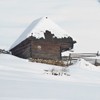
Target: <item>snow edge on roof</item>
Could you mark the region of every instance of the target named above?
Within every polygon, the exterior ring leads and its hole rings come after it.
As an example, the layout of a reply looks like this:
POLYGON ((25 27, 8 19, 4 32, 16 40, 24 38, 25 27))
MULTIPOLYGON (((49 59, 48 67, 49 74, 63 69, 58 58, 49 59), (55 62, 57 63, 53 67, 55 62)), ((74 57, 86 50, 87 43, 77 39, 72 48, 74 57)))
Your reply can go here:
POLYGON ((54 34, 56 37, 60 38, 64 37, 68 37, 68 34, 67 36, 66 31, 61 28, 50 19, 47 17, 41 17, 41 18, 34 20, 24 31, 15 42, 14 42, 10 48, 10 50, 26 39, 27 37, 31 36, 31 34, 32 32, 34 37, 35 36, 37 38, 42 38, 40 37, 46 38, 44 36, 44 32, 47 30, 54 34))

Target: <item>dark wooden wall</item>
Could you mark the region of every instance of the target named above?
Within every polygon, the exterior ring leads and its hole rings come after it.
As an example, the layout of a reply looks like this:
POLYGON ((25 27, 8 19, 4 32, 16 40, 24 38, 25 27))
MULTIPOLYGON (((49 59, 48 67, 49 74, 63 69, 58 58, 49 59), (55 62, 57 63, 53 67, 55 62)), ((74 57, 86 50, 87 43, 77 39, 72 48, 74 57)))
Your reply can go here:
POLYGON ((55 36, 48 31, 47 31, 43 34, 45 35, 45 39, 42 38, 38 39, 32 36, 31 36, 12 49, 9 51, 11 51, 13 55, 23 58, 34 58, 39 59, 37 58, 42 59, 55 59, 53 60, 57 59, 61 59, 61 52, 66 51, 73 48, 73 44, 75 43, 71 37, 65 38, 61 38, 59 39, 55 37, 56 38, 52 37, 55 36))

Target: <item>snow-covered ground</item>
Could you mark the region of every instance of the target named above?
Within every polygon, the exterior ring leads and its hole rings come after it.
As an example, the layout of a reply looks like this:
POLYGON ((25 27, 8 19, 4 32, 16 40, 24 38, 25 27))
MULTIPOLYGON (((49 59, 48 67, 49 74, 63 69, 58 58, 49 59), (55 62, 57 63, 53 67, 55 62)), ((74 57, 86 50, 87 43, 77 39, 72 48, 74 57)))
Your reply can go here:
POLYGON ((68 74, 70 74, 70 76, 56 76, 50 75, 45 73, 44 70, 49 70, 53 68, 60 69, 58 66, 49 65, 45 64, 35 63, 30 62, 27 60, 23 59, 10 55, 4 54, 0 54, 0 100, 100 100, 100 68, 92 65, 82 59, 78 61, 77 62, 75 65, 69 67, 68 70, 68 74))

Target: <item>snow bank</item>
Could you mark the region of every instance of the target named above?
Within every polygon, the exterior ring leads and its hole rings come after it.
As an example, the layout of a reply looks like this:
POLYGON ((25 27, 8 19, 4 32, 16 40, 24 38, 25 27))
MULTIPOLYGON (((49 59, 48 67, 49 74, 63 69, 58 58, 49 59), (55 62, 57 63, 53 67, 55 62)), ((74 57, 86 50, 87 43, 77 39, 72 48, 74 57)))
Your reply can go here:
POLYGON ((27 60, 23 59, 10 55, 4 54, 0 54, 0 100, 68 100, 100 100, 100 94, 99 96, 100 90, 100 72, 99 72, 95 70, 85 70, 88 68, 84 68, 84 60, 80 60, 82 61, 82 63, 81 65, 79 60, 75 65, 69 67, 69 72, 71 76, 58 76, 48 75, 44 73, 44 69, 47 69, 56 68, 60 69, 60 67, 49 65, 37 63, 32 63, 27 60))
POLYGON ((83 59, 79 59, 74 65, 70 66, 68 67, 70 68, 68 68, 71 75, 71 80, 74 79, 74 81, 82 82, 91 83, 99 83, 100 85, 100 78, 99 80, 100 74, 100 67, 97 67, 88 62, 83 59))
POLYGON ((83 69, 92 71, 96 71, 100 72, 100 68, 88 62, 83 59, 78 59, 77 61, 73 66, 73 67, 77 67, 83 69))

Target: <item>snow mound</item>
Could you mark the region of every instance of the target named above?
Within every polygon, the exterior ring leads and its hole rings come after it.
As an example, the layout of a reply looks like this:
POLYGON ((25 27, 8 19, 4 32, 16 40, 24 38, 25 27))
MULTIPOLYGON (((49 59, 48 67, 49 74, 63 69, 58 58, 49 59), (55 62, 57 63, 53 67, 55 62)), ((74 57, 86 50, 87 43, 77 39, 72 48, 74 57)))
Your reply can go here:
POLYGON ((82 59, 78 59, 76 63, 73 65, 71 66, 75 67, 87 70, 96 71, 100 71, 100 68, 99 68, 92 64, 88 62, 81 58, 82 59))
POLYGON ((40 18, 34 21, 30 24, 28 28, 26 28, 26 29, 19 37, 11 47, 10 49, 11 49, 17 45, 28 37, 32 35, 33 32, 33 36, 37 38, 46 38, 44 37, 44 33, 47 29, 49 31, 57 37, 58 38, 67 37, 69 36, 65 33, 67 32, 65 31, 56 24, 50 19, 47 17, 42 17, 44 18, 40 18))
POLYGON ((87 63, 83 60, 78 60, 76 64, 77 65, 70 66, 70 72, 71 72, 70 76, 57 76, 45 74, 43 73, 45 69, 50 69, 55 67, 56 68, 60 69, 57 65, 56 67, 54 66, 45 64, 35 63, 30 62, 24 59, 19 58, 11 55, 5 54, 0 54, 0 100, 68 100, 87 100, 88 97, 88 100, 99 100, 100 98, 100 94, 99 96, 100 90, 100 72, 88 70, 84 70, 84 62, 85 64, 87 63), (40 91, 44 91, 42 92, 39 94, 40 91), (83 95, 83 97, 85 98, 81 99, 83 95), (67 94, 69 95, 66 95, 67 94))
POLYGON ((45 69, 51 69, 55 67, 56 66, 50 65, 37 63, 33 62, 29 62, 29 61, 25 59, 19 58, 15 56, 7 54, 0 54, 0 70, 6 70, 13 71, 26 72, 26 73, 29 72, 27 73, 31 72, 29 73, 39 74, 43 74, 45 69))

